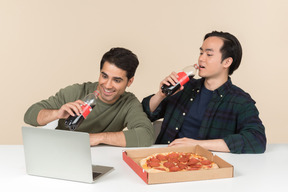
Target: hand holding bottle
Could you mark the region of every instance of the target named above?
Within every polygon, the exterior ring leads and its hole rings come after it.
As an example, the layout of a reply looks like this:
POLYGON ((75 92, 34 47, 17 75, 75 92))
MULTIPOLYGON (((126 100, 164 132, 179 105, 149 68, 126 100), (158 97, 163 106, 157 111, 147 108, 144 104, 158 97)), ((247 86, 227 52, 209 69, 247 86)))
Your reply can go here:
MULTIPOLYGON (((77 101, 73 104, 76 104, 75 106, 71 106, 75 109, 75 113, 77 110, 78 114, 74 114, 73 110, 71 115, 69 112, 70 116, 66 119, 65 124, 66 127, 73 131, 79 127, 80 125, 87 117, 95 106, 96 105, 99 94, 99 92, 98 91, 94 91, 94 92, 87 95, 85 97, 83 100, 84 101, 77 101), (78 104, 81 103, 83 104, 80 104, 80 109, 79 107, 77 104, 78 104)), ((70 108, 71 105, 69 105, 70 108)))
POLYGON ((161 82, 162 86, 161 87, 161 91, 167 96, 169 96, 175 93, 180 89, 181 90, 183 90, 183 85, 189 81, 189 80, 195 76, 198 69, 199 68, 197 64, 193 64, 195 65, 191 65, 184 68, 183 71, 177 73, 173 72, 161 82))
POLYGON ((173 72, 162 81, 161 81, 160 85, 160 89, 156 94, 151 97, 149 104, 150 112, 152 112, 153 113, 165 97, 169 96, 178 92, 184 89, 183 85, 189 81, 196 73, 198 68, 198 64, 194 64, 187 67, 183 69, 183 71, 178 73, 174 72, 173 72))
POLYGON ((74 102, 70 102, 65 104, 58 110, 57 114, 57 118, 60 119, 65 119, 69 117, 70 115, 73 116, 77 115, 77 116, 81 114, 83 111, 81 106, 86 104, 85 103, 85 102, 81 100, 78 100, 74 102))
MULTIPOLYGON (((164 97, 168 96, 165 92, 164 90, 163 92, 164 87, 175 87, 176 91, 175 89, 174 95, 175 94, 180 91, 184 89, 184 86, 181 85, 178 80, 179 77, 177 73, 176 72, 172 72, 171 74, 161 81, 160 86, 160 91, 159 89, 160 94, 164 96, 164 97)), ((168 94, 171 95, 173 94, 168 94)))

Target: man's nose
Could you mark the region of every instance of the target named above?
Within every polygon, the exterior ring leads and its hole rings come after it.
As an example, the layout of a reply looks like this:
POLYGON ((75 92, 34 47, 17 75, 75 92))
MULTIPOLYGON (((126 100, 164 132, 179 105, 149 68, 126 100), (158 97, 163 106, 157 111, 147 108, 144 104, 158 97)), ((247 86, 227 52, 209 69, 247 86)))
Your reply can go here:
POLYGON ((205 58, 204 54, 200 55, 199 54, 199 59, 197 60, 201 61, 204 61, 205 59, 205 58))
POLYGON ((107 80, 106 84, 105 85, 105 86, 107 89, 112 88, 112 80, 107 80))

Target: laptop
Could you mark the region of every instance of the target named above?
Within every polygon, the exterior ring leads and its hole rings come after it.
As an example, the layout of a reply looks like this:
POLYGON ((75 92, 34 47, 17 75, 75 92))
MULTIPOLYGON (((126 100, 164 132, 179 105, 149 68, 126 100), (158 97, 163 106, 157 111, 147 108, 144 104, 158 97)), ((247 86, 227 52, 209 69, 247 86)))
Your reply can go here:
POLYGON ((27 174, 37 176, 68 180, 88 183, 92 183, 102 175, 112 170, 114 168, 112 167, 96 165, 92 165, 90 145, 89 135, 88 133, 69 131, 41 128, 30 127, 22 127, 22 131, 24 150, 26 169, 27 174))

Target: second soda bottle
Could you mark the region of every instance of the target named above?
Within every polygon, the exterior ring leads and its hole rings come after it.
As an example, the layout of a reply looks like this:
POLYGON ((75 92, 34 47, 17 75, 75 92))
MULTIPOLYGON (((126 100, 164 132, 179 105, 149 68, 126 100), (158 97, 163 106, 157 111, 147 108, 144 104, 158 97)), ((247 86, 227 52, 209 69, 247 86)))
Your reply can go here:
POLYGON ((167 96, 169 96, 176 92, 178 89, 190 80, 191 77, 192 79, 195 75, 198 69, 199 68, 197 64, 196 64, 185 67, 182 72, 177 73, 178 77, 178 82, 177 84, 173 86, 174 85, 167 86, 165 83, 161 88, 163 93, 167 96))
POLYGON ((91 93, 86 96, 85 97, 83 100, 85 103, 86 104, 82 105, 81 106, 83 112, 78 116, 77 115, 73 116, 71 115, 66 119, 65 124, 66 127, 73 131, 79 127, 82 122, 86 119, 88 115, 92 110, 95 107, 96 103, 97 98, 98 100, 99 93, 97 90, 93 92, 95 93, 91 93))

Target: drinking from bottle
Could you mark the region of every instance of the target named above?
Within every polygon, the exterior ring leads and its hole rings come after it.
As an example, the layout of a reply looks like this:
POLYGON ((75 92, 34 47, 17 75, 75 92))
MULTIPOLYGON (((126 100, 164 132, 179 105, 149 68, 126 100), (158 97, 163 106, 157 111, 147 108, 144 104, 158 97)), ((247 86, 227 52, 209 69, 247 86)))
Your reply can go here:
POLYGON ((192 79, 195 75, 198 69, 199 68, 197 64, 193 64, 195 65, 190 65, 184 68, 181 72, 177 73, 178 77, 178 81, 175 85, 171 85, 171 83, 169 86, 165 84, 161 87, 162 92, 167 96, 169 96, 173 94, 182 86, 190 80, 191 77, 192 79))
POLYGON ((74 116, 70 115, 66 120, 65 123, 65 127, 69 128, 72 132, 73 131, 79 127, 80 125, 87 117, 95 106, 96 104, 96 100, 98 99, 99 93, 97 90, 92 93, 88 94, 83 100, 85 103, 86 104, 82 105, 81 106, 83 112, 78 116, 75 114, 74 116))

